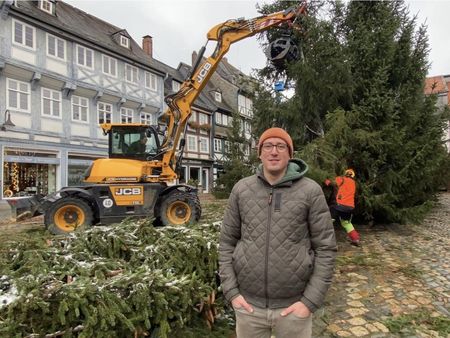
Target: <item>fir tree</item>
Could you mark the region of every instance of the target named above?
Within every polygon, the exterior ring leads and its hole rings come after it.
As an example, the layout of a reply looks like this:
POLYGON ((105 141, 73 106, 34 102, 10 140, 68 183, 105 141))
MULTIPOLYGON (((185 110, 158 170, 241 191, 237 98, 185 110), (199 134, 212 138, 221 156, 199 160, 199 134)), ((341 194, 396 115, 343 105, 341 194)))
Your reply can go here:
MULTIPOLYGON (((295 122, 291 118, 288 130, 296 141, 297 149, 302 139, 306 142, 316 139, 303 150, 302 154, 312 168, 313 176, 319 180, 328 175, 341 174, 345 167, 352 167, 356 170, 359 189, 358 213, 366 218, 381 221, 404 221, 421 218, 438 187, 448 176, 449 157, 442 145, 444 114, 435 107, 435 97, 424 97, 423 88, 427 71, 428 41, 424 25, 417 28, 416 20, 409 12, 403 1, 381 2, 352 1, 345 5, 339 2, 325 3, 330 7, 318 6, 310 11, 305 22, 307 31, 303 39, 303 59, 286 67, 286 74, 296 85, 294 98, 284 104, 283 119, 298 115, 295 122), (304 129, 315 131, 308 136, 304 129), (318 136, 321 130, 325 132, 323 138, 318 136)), ((265 111, 256 109, 254 113, 258 116, 265 111)), ((283 6, 284 2, 280 1, 273 6, 283 6)), ((272 107, 266 101, 263 107, 272 107)), ((256 102, 254 106, 258 108, 262 105, 256 102)), ((268 97, 259 96, 269 101, 268 97)), ((263 121, 260 116, 256 121, 263 121)))
POLYGON ((252 142, 251 138, 246 138, 243 126, 243 120, 238 112, 234 112, 232 115, 232 126, 227 132, 227 140, 230 146, 226 148, 227 156, 223 166, 224 170, 218 178, 216 182, 216 186, 214 192, 217 197, 226 198, 230 193, 235 183, 243 178, 251 175, 254 171, 254 164, 256 160, 255 154, 252 154, 251 148, 252 142), (250 157, 245 151, 246 147, 250 152, 250 157))

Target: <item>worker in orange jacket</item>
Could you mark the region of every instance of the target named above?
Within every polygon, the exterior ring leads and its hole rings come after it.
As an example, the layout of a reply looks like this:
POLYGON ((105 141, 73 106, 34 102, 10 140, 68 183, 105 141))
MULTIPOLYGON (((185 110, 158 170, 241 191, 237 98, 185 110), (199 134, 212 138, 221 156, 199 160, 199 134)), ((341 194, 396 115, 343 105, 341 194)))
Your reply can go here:
POLYGON ((341 225, 345 230, 352 244, 359 246, 360 242, 360 235, 354 228, 353 224, 351 223, 352 215, 355 205, 355 196, 356 190, 355 173, 353 169, 346 169, 344 176, 337 176, 332 183, 329 179, 325 180, 325 185, 328 186, 332 185, 336 199, 330 204, 330 211, 333 219, 339 219, 341 225))

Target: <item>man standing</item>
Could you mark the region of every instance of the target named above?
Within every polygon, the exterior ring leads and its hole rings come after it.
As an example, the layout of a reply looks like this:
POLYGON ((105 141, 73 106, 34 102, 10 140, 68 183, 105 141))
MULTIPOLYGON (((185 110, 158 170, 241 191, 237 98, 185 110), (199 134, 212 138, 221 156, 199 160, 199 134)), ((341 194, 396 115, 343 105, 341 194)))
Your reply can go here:
POLYGON ((321 306, 332 279, 337 248, 330 214, 321 187, 313 181, 303 176, 309 167, 301 160, 292 159, 294 149, 292 140, 288 133, 280 128, 270 128, 261 135, 258 146, 259 156, 262 162, 255 175, 240 180, 234 187, 230 196, 220 235, 219 257, 220 273, 224 295, 231 302, 236 314, 236 328, 237 338, 270 338, 273 333, 278 338, 304 338, 311 337, 312 327, 312 313, 321 306))

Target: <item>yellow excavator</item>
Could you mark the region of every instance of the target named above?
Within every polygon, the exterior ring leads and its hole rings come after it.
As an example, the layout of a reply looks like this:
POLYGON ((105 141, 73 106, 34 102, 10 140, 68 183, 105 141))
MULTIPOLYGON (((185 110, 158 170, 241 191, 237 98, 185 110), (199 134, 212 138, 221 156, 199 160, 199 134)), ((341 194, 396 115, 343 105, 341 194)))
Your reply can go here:
MULTIPOLYGON (((166 128, 141 124, 101 124, 102 131, 109 136, 109 157, 95 160, 88 169, 85 176, 84 185, 75 187, 66 187, 32 204, 39 213, 43 213, 46 227, 54 234, 63 234, 99 223, 103 224, 119 222, 128 217, 154 217, 160 225, 182 225, 198 221, 201 215, 201 208, 197 193, 197 189, 188 185, 177 184, 177 170, 180 166, 185 142, 184 137, 188 120, 191 115, 191 106, 215 71, 220 61, 233 43, 275 27, 291 29, 298 25, 297 21, 306 11, 306 2, 299 2, 299 4, 283 11, 250 19, 229 20, 213 27, 207 34, 207 40, 218 42, 211 56, 204 58, 206 44, 201 48, 190 75, 183 83, 179 91, 166 97, 165 101, 168 107, 162 117, 167 123, 166 128)), ((276 40, 270 45, 268 56, 275 64, 297 57, 298 50, 295 44, 285 36, 276 40)))

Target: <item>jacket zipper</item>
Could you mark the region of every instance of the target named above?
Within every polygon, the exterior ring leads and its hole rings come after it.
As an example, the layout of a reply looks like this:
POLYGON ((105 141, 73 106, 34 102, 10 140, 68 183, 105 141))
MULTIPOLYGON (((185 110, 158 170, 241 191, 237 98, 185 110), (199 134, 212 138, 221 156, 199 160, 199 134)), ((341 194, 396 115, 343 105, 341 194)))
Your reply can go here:
POLYGON ((265 279, 264 286, 265 290, 266 306, 264 307, 268 308, 269 304, 268 293, 268 257, 269 253, 270 237, 271 220, 272 212, 272 198, 274 189, 272 187, 269 194, 268 205, 269 205, 268 212, 268 219, 266 237, 266 243, 265 264, 265 279))

